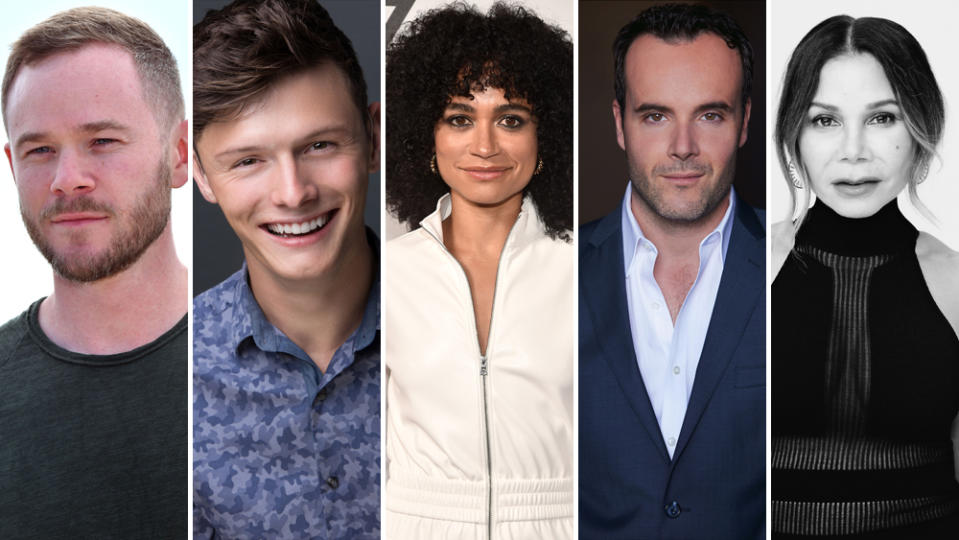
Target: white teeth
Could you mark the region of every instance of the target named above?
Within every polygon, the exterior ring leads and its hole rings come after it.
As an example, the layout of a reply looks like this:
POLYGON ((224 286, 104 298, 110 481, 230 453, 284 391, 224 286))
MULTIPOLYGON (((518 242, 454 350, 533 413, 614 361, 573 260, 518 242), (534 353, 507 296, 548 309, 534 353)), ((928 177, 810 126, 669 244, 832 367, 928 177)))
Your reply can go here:
POLYGON ((329 220, 328 214, 324 214, 310 221, 306 222, 290 224, 268 224, 267 229, 274 234, 293 235, 301 235, 309 233, 324 226, 329 220))

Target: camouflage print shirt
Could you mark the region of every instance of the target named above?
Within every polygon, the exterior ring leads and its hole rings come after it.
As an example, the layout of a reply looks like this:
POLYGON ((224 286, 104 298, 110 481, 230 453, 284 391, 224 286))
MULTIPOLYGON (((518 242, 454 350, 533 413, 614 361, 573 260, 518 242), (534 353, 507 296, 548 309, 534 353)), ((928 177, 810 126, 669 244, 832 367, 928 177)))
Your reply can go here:
POLYGON ((361 325, 333 355, 326 374, 321 372, 302 349, 266 320, 249 287, 245 267, 220 284, 194 299, 194 538, 241 539, 379 539, 380 415, 379 275, 375 277, 361 325))

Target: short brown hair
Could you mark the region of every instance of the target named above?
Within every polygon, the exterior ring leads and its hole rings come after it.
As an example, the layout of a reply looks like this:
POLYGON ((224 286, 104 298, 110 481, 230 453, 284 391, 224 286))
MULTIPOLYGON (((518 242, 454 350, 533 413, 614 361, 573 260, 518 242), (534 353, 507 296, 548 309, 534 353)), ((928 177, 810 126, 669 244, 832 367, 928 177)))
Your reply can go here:
POLYGON ((221 10, 209 12, 194 28, 193 101, 194 145, 208 124, 236 117, 246 107, 260 98, 279 80, 325 63, 331 63, 341 69, 349 80, 353 102, 366 120, 367 93, 362 71, 349 38, 335 25, 326 10, 315 0, 238 0, 221 10))
POLYGON ((159 36, 144 22, 110 9, 95 7, 80 7, 56 14, 26 31, 13 45, 7 63, 2 85, 2 113, 6 125, 8 93, 21 67, 37 62, 59 53, 73 51, 92 43, 116 44, 131 54, 142 84, 145 99, 152 107, 158 125, 165 130, 170 128, 184 116, 184 104, 176 62, 172 54, 159 36))

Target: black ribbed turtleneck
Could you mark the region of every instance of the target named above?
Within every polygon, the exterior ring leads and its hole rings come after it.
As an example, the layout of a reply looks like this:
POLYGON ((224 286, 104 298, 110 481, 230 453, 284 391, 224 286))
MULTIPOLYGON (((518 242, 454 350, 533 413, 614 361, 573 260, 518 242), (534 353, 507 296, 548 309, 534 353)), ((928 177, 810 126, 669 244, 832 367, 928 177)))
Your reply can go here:
POLYGON ((873 215, 865 218, 848 218, 840 215, 819 200, 810 209, 797 237, 797 245, 807 244, 837 255, 858 256, 899 253, 906 251, 914 251, 918 231, 901 213, 895 198, 873 215))
POLYGON ((959 340, 928 292, 915 252, 917 232, 892 201, 871 217, 859 219, 844 218, 819 201, 810 210, 798 234, 793 254, 787 260, 772 286, 773 535, 786 533, 825 537, 839 535, 848 538, 955 518, 959 509, 959 486, 954 479, 950 426, 959 409, 959 340))

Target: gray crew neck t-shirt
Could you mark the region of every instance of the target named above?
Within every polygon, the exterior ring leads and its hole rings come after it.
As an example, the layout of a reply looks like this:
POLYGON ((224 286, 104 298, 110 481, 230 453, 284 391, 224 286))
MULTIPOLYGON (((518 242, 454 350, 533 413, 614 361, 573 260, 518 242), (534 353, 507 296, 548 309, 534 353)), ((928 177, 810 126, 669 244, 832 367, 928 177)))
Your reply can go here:
POLYGON ((155 341, 124 353, 103 356, 76 354, 59 347, 48 339, 38 325, 39 300, 21 315, 0 327, 0 539, 124 539, 187 538, 187 411, 188 405, 187 316, 155 341))

